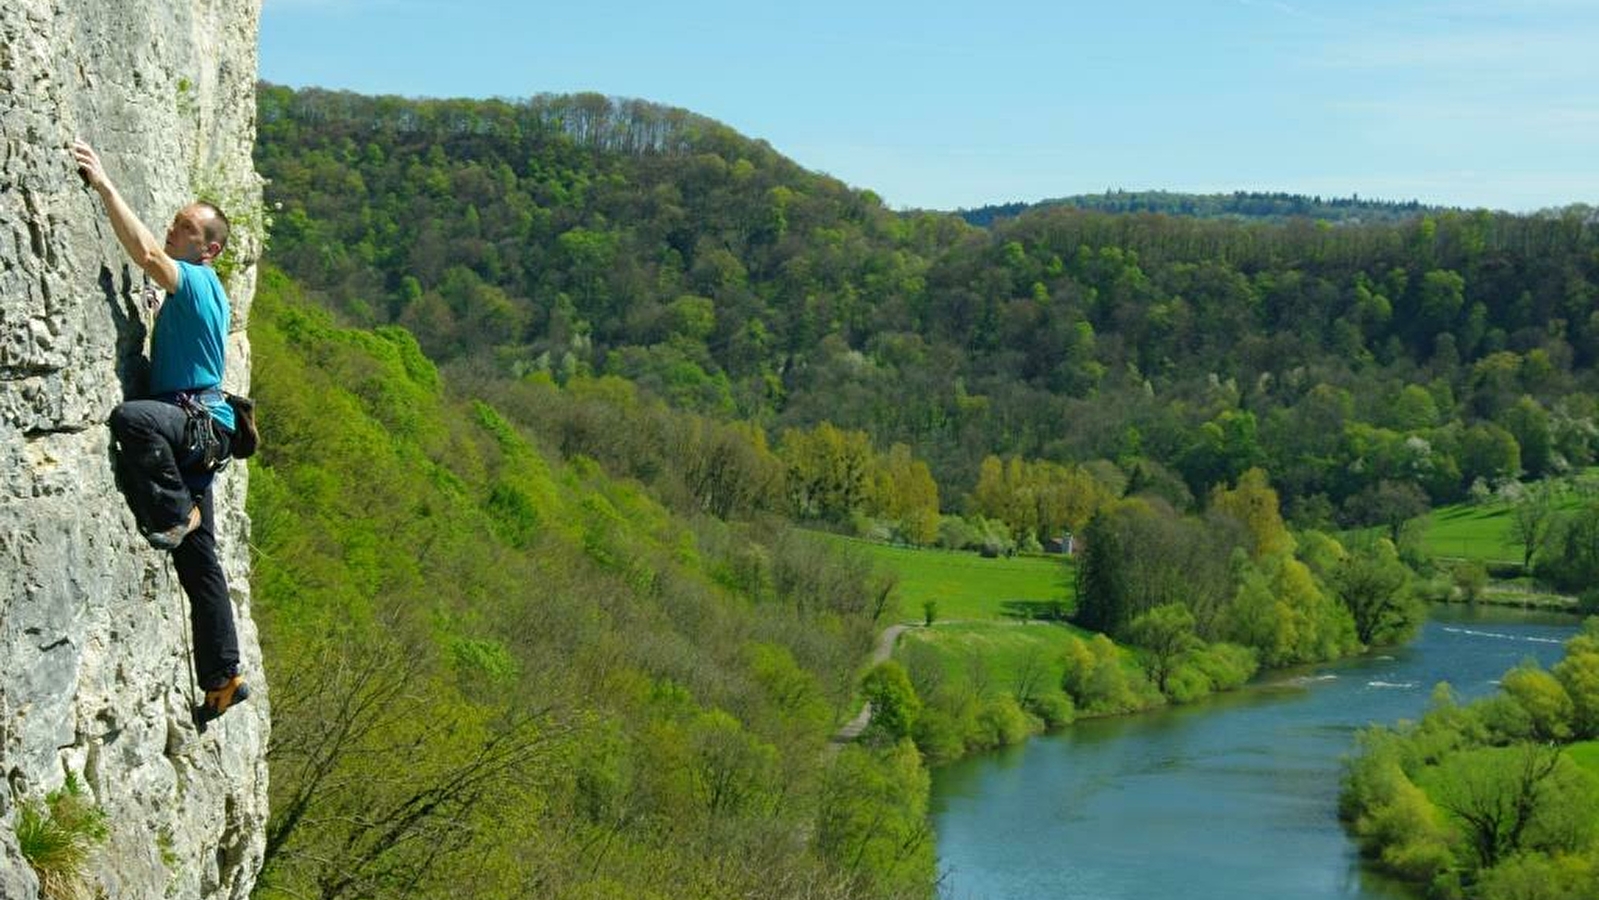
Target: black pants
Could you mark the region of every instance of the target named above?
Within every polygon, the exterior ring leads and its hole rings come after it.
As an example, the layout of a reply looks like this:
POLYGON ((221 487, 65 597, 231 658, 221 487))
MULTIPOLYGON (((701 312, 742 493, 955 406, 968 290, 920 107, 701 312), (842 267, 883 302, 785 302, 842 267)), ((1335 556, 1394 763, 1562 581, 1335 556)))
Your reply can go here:
POLYGON ((188 598, 195 651, 196 674, 203 689, 214 688, 238 672, 240 658, 233 614, 226 578, 217 556, 211 484, 214 473, 179 468, 193 463, 178 456, 184 452, 187 415, 179 406, 159 400, 134 400, 119 405, 113 412, 109 423, 118 446, 118 468, 123 490, 142 530, 149 532, 164 530, 187 520, 190 510, 198 504, 202 515, 201 523, 172 553, 179 580, 188 598))

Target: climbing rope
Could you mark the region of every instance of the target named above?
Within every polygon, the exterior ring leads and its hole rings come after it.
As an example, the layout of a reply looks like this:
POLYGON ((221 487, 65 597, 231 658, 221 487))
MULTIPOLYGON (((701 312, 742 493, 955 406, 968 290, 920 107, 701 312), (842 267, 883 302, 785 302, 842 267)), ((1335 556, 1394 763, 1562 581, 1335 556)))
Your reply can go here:
POLYGON ((172 553, 164 553, 166 561, 166 571, 170 574, 168 592, 178 598, 179 613, 178 628, 182 638, 187 666, 184 677, 187 688, 189 707, 193 709, 199 706, 196 696, 196 680, 187 613, 184 597, 172 553), (175 581, 178 589, 173 589, 175 581))

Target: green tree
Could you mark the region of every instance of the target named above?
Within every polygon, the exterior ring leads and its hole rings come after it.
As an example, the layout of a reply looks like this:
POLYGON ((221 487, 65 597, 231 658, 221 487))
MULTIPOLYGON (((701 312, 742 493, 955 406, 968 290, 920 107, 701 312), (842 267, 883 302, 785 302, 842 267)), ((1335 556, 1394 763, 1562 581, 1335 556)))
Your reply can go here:
POLYGON ((1402 750, 1399 736, 1383 728, 1361 731, 1357 737, 1360 753, 1347 763, 1345 789, 1341 800, 1342 812, 1365 852, 1377 859, 1381 867, 1415 883, 1426 884, 1454 865, 1451 830, 1446 826, 1443 813, 1407 775, 1401 763, 1402 750))
POLYGON ((1540 478, 1551 473, 1553 465, 1553 441, 1549 414, 1537 401, 1528 396, 1523 396, 1500 416, 1499 422, 1513 437, 1519 449, 1521 466, 1531 478, 1540 478))
POLYGON ((1489 869, 1523 849, 1569 849, 1580 845, 1580 838, 1592 833, 1594 826, 1591 815, 1578 812, 1594 795, 1589 781, 1555 746, 1523 744, 1511 747, 1462 750, 1441 762, 1428 785, 1429 793, 1462 829, 1475 868, 1489 869))
POLYGON ((1216 619, 1234 589, 1228 560, 1234 548, 1248 540, 1243 525, 1234 518, 1186 519, 1141 500, 1126 501, 1095 516, 1083 534, 1078 573, 1078 601, 1074 620, 1083 627, 1119 635, 1138 614, 1167 603, 1184 603, 1194 616, 1202 637, 1214 631, 1216 619))
POLYGON ((1599 618, 1591 617, 1585 621, 1581 632, 1566 643, 1566 655, 1552 669, 1552 673, 1560 682, 1572 703, 1574 738, 1583 739, 1599 738, 1599 618))
POLYGON ((1395 545, 1386 538, 1356 547, 1333 566, 1327 576, 1329 586, 1353 617, 1356 637, 1366 646, 1399 643, 1412 635, 1424 619, 1425 611, 1412 589, 1412 572, 1400 561, 1395 545))
POLYGON ((1510 534, 1513 540, 1522 545, 1523 551, 1523 571, 1530 571, 1534 557, 1548 544, 1557 520, 1553 494, 1547 483, 1537 483, 1528 487, 1511 508, 1510 534))
POLYGON ((1212 493, 1211 508, 1215 512, 1232 516, 1245 525, 1252 539, 1251 555, 1255 556, 1288 554, 1294 551, 1294 542, 1281 517, 1278 495, 1270 486, 1266 473, 1262 469, 1252 468, 1239 477, 1237 484, 1233 489, 1218 488, 1212 493))
POLYGON ((1158 698, 1150 698, 1147 684, 1140 684, 1136 679, 1136 671, 1130 672, 1123 663, 1121 652, 1111 640, 1101 633, 1086 641, 1074 638, 1067 647, 1061 686, 1077 708, 1087 713, 1100 715, 1130 712, 1152 705, 1158 698))
POLYGON ((1561 682, 1548 672, 1532 664, 1523 664, 1506 673, 1501 680, 1502 691, 1527 711, 1532 729, 1531 738, 1545 742, 1568 741, 1573 733, 1574 704, 1561 682))
POLYGON ((875 455, 865 432, 841 430, 824 421, 812 431, 790 429, 783 433, 778 455, 785 462, 787 491, 794 511, 801 518, 818 518, 830 521, 843 521, 851 514, 862 509, 870 489, 869 477, 875 455))
POLYGON ((1550 552, 1539 566, 1539 573, 1563 590, 1579 591, 1599 582, 1599 503, 1590 502, 1566 517, 1549 539, 1550 552))
POLYGON ((867 674, 862 683, 862 691, 872 708, 870 730, 893 740, 909 737, 922 710, 922 703, 903 667, 891 659, 877 665, 867 674))
POLYGON ((1350 499, 1346 507, 1358 523, 1365 524, 1381 524, 1388 529, 1390 540, 1397 544, 1400 539, 1401 530, 1406 522, 1427 512, 1429 508, 1426 494, 1415 484, 1384 479, 1375 485, 1369 487, 1350 499))
POLYGON ((937 539, 939 516, 939 498, 938 487, 925 462, 914 458, 909 447, 903 444, 894 444, 887 455, 875 458, 868 504, 872 512, 896 522, 898 532, 907 542, 918 545, 929 545, 937 539))
POLYGON ((1524 852, 1509 859, 1482 875, 1478 889, 1483 900, 1580 900, 1599 895, 1599 869, 1591 855, 1524 852))
POLYGON ((1462 435, 1459 460, 1463 479, 1468 483, 1480 478, 1491 483, 1515 477, 1520 473, 1522 465, 1520 448, 1514 436, 1503 428, 1491 422, 1479 422, 1467 428, 1462 435))
POLYGON ((923 889, 933 868, 934 837, 928 816, 929 778, 914 745, 906 739, 879 751, 857 745, 844 748, 827 776, 818 811, 816 843, 819 852, 863 883, 880 885, 884 896, 896 896, 923 889))
POLYGON ((1145 671, 1162 693, 1168 692, 1168 681, 1189 653, 1202 647, 1203 643, 1196 634, 1194 617, 1187 607, 1178 602, 1155 607, 1134 618, 1128 629, 1128 639, 1140 648, 1145 671))

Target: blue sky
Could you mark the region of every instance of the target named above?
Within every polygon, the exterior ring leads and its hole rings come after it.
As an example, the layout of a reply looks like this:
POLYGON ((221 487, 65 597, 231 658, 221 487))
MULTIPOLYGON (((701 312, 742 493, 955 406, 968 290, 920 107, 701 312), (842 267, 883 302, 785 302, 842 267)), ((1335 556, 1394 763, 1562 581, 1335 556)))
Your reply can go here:
POLYGON ((947 209, 1123 188, 1191 191, 1274 190, 1526 211, 1577 202, 1599 205, 1599 3, 1592 0, 1130 0, 982 3, 817 0, 772 4, 718 0, 539 2, 500 0, 263 0, 260 77, 274 83, 410 96, 522 97, 541 92, 595 91, 687 108, 766 141, 801 164, 879 193, 891 206, 947 209))

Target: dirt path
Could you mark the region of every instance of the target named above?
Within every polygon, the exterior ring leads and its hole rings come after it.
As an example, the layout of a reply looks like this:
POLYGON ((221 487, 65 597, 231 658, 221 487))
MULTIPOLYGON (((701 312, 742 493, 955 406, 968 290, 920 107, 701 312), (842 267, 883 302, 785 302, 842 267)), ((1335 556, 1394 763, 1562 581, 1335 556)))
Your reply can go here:
MULTIPOLYGON (((862 733, 870 722, 872 710, 871 702, 867 701, 857 715, 839 729, 832 738, 832 749, 836 751, 840 745, 853 741, 862 733)), ((908 623, 892 625, 881 634, 871 656, 871 665, 876 666, 890 659, 898 637, 914 625, 908 623)))
MULTIPOLYGON (((841 746, 858 738, 870 723, 872 710, 871 702, 867 701, 858 714, 842 726, 831 738, 830 750, 836 752, 841 746)), ((899 637, 908 629, 926 627, 918 623, 901 623, 889 627, 881 634, 870 658, 871 667, 889 660, 899 637)), ((1017 626, 1044 625, 1049 623, 1035 620, 996 623, 1017 626)), ((963 624, 966 620, 943 620, 934 625, 963 624)))

